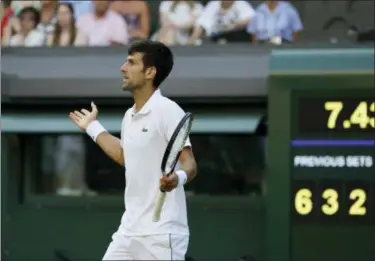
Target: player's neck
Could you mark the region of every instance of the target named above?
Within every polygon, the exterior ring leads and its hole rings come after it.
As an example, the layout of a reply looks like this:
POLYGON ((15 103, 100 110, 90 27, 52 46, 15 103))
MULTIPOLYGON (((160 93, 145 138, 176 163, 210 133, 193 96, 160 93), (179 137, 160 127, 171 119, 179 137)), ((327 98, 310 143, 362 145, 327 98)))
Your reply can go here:
POLYGON ((151 88, 144 88, 140 89, 137 89, 133 91, 133 97, 135 105, 135 108, 136 112, 139 112, 147 101, 148 101, 153 94, 156 90, 157 89, 151 88))

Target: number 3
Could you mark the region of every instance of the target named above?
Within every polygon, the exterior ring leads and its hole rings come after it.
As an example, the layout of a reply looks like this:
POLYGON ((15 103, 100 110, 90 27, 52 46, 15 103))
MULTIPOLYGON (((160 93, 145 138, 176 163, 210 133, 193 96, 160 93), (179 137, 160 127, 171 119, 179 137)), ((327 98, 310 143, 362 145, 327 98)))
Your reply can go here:
POLYGON ((322 208, 322 212, 327 215, 332 215, 336 214, 339 209, 338 196, 338 194, 336 190, 332 189, 327 189, 323 192, 322 197, 326 200, 326 204, 323 204, 321 210, 322 208))
POLYGON ((364 190, 360 189, 355 189, 353 190, 352 190, 349 196, 351 200, 354 200, 354 202, 352 206, 350 207, 349 212, 350 215, 365 215, 366 213, 366 208, 362 205, 365 203, 366 199, 366 193, 364 190))

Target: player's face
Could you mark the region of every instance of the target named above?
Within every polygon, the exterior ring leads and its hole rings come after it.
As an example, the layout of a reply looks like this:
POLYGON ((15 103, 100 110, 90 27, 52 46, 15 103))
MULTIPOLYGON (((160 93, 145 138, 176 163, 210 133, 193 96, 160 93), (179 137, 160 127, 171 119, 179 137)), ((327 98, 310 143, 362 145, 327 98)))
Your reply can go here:
POLYGON ((144 56, 140 53, 135 53, 133 54, 128 56, 126 62, 122 65, 120 69, 123 75, 122 88, 123 90, 127 90, 131 91, 144 85, 146 80, 145 75, 144 67, 142 57, 144 56))

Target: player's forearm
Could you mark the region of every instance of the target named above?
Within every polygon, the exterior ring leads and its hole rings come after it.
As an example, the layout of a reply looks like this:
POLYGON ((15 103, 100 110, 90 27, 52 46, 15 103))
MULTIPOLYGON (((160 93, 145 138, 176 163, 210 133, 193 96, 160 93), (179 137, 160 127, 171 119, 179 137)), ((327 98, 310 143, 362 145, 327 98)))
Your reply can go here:
POLYGON ((184 161, 181 165, 181 169, 187 174, 187 179, 186 183, 187 183, 193 180, 197 174, 197 167, 196 162, 194 158, 193 158, 190 157, 185 160, 184 161))
POLYGON ((112 135, 108 132, 103 132, 99 134, 99 135, 96 142, 103 151, 114 161, 120 165, 124 166, 124 158, 123 149, 121 146, 121 140, 116 137, 112 135))

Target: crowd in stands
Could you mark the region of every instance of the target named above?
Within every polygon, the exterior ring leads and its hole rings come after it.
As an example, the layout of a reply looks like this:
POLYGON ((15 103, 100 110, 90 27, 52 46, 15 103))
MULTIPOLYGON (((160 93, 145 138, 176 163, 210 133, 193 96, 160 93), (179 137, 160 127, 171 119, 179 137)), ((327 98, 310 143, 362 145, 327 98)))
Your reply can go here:
POLYGON ((209 1, 203 2, 190 0, 174 1, 159 1, 159 13, 157 21, 150 17, 150 1, 129 1, 125 0, 115 1, 96 0, 90 1, 61 0, 25 1, 14 1, 2 1, 1 12, 1 38, 2 46, 24 46, 28 47, 47 46, 102 46, 125 45, 136 39, 151 39, 161 41, 168 45, 199 45, 205 40, 223 43, 234 41, 261 42, 270 42, 274 44, 298 41, 298 34, 304 29, 297 9, 288 1, 267 0, 254 5, 249 1, 209 1))

